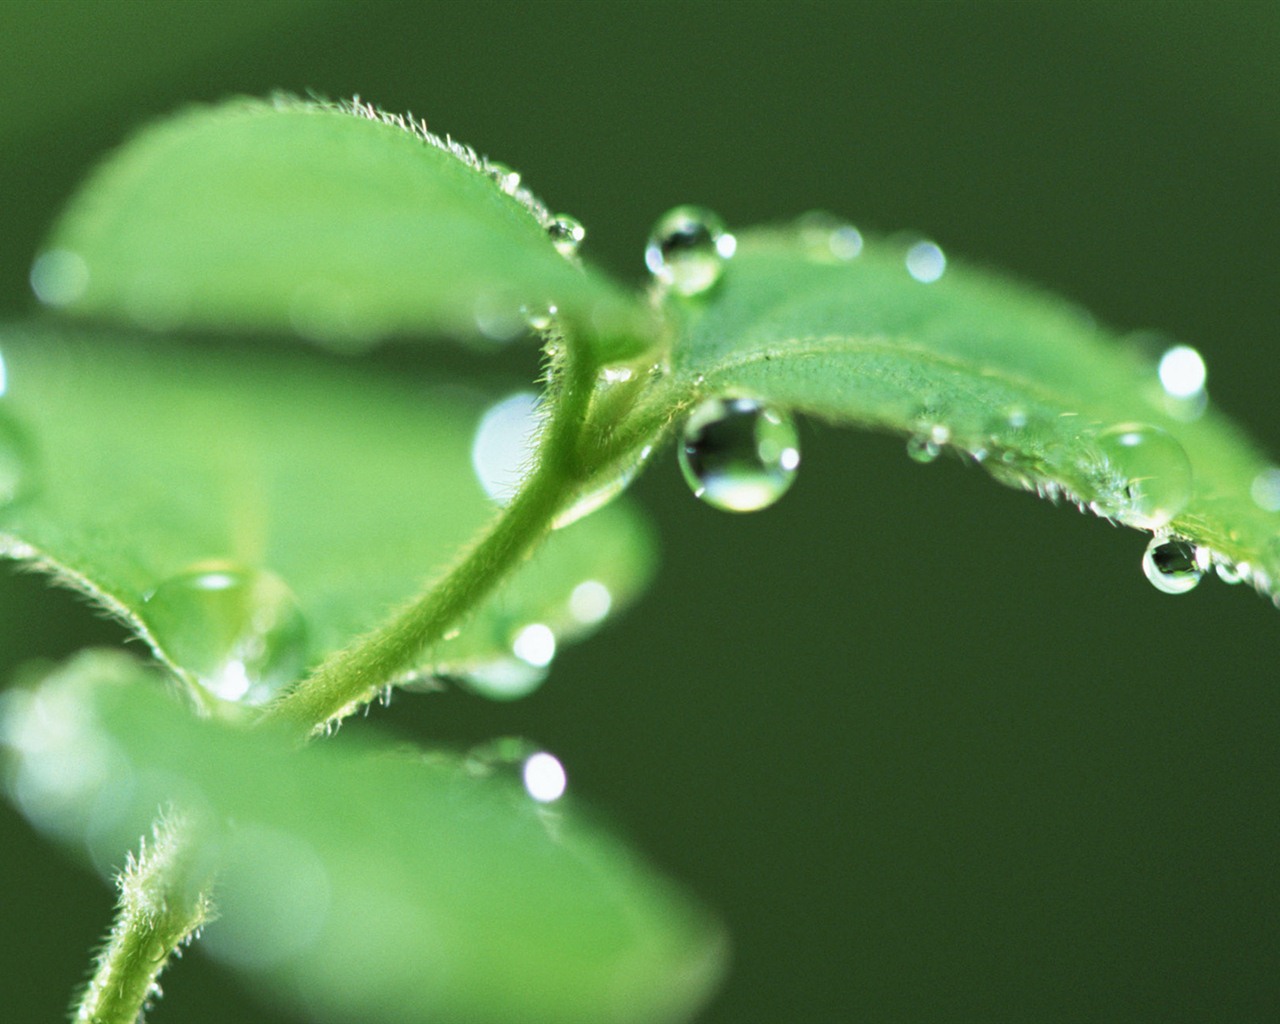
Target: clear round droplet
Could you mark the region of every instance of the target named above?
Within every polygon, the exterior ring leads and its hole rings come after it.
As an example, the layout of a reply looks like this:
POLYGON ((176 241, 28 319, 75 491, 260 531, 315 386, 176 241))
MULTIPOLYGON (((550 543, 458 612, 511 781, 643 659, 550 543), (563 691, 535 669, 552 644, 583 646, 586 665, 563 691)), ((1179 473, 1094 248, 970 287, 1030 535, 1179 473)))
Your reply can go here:
POLYGON ((522 391, 506 397, 493 405, 483 413, 472 442, 472 465, 481 486, 490 499, 500 505, 505 505, 514 497, 525 477, 532 468, 543 424, 538 397, 534 392, 522 391))
POLYGON ((933 241, 923 240, 910 245, 905 256, 905 265, 910 277, 922 283, 934 283, 942 277, 946 269, 946 257, 942 249, 933 241))
POLYGON ((1191 542, 1182 539, 1153 536, 1143 556, 1143 570, 1150 583, 1165 594, 1183 594, 1196 587, 1209 567, 1208 553, 1191 542))
POLYGON ((557 645, 556 636, 550 627, 542 623, 534 623, 523 627, 517 632, 512 642, 512 652, 517 659, 534 668, 545 668, 550 665, 555 656, 557 645))
POLYGON ((856 227, 844 220, 824 211, 815 211, 801 216, 797 223, 802 243, 812 259, 821 262, 845 262, 856 258, 862 251, 864 243, 863 237, 856 227))
POLYGON ((1099 500, 1102 511, 1132 525, 1152 530, 1166 525, 1187 506, 1192 494, 1192 471, 1189 459, 1179 442, 1161 428, 1145 424, 1127 423, 1112 427, 1098 435, 1097 443, 1110 465, 1124 479, 1119 493, 1099 500))
POLYGON ((518 782, 528 797, 541 804, 553 803, 563 797, 567 788, 567 774, 561 761, 553 754, 528 740, 517 737, 502 737, 472 748, 466 753, 462 766, 469 775, 478 778, 506 777, 518 782))
POLYGON ((221 700, 251 706, 262 705, 301 676, 307 657, 307 632, 303 617, 291 590, 274 573, 253 570, 227 562, 202 563, 163 582, 145 598, 144 617, 149 631, 170 661, 190 674, 205 691, 221 700))
POLYGON ((515 195, 521 184, 521 174, 505 164, 494 161, 486 161, 484 170, 487 176, 497 184, 501 191, 508 195, 515 195))
POLYGON ((1251 573, 1251 568, 1248 562, 1234 563, 1227 559, 1221 558, 1215 558, 1213 564, 1217 577, 1224 583, 1230 585, 1237 585, 1248 579, 1251 573))
POLYGON ((707 292, 720 279, 725 261, 736 251, 736 238, 728 233, 723 221, 711 211, 695 206, 679 206, 666 213, 653 228, 645 250, 646 265, 656 280, 683 296, 695 296, 707 292))
POLYGON ((566 214, 559 214, 554 217, 548 227, 548 234, 554 246, 561 255, 568 257, 574 256, 578 250, 586 236, 586 228, 575 218, 566 214))
POLYGON ((934 462, 940 454, 940 446, 927 435, 914 435, 907 440, 906 449, 908 456, 914 461, 921 464, 928 464, 934 462))
POLYGON ((1179 344, 1166 349, 1158 362, 1158 375, 1162 388, 1167 395, 1176 399, 1191 399, 1204 390, 1207 378, 1207 370, 1203 358, 1197 350, 1190 346, 1179 344))
POLYGON ((541 305, 521 307, 529 328, 540 332, 548 330, 553 324, 558 313, 558 308, 553 304, 539 304, 541 305))
POLYGON ((797 429, 790 415, 749 398, 711 398, 696 408, 685 425, 679 456, 681 470, 694 495, 717 509, 735 512, 757 511, 775 503, 792 485, 800 460, 797 429))

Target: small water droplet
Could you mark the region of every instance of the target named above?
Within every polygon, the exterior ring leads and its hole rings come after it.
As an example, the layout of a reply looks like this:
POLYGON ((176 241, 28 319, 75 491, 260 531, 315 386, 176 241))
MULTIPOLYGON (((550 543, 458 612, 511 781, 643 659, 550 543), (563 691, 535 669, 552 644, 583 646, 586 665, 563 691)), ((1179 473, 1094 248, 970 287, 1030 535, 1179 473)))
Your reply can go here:
POLYGON ((1251 484, 1251 497, 1255 504, 1264 511, 1273 512, 1280 511, 1280 467, 1271 466, 1259 472, 1254 478, 1251 484))
POLYGON ((144 620, 159 646, 176 666, 190 673, 205 690, 222 700, 253 706, 265 703, 300 676, 305 666, 307 643, 305 623, 292 592, 277 576, 224 561, 200 564, 165 581, 145 597, 144 620))
POLYGON ((1143 570, 1150 583, 1165 594, 1183 594, 1196 587, 1209 567, 1209 555, 1207 551, 1186 540, 1156 535, 1151 538, 1143 557, 1143 570))
POLYGON ((703 402, 694 411, 685 425, 679 456, 681 471, 696 497, 721 510, 737 512, 757 511, 775 503, 793 483, 800 458, 796 427, 790 415, 749 398, 714 398, 703 402))
POLYGON ((680 206, 669 211, 654 226, 645 250, 645 262, 652 275, 661 283, 683 296, 695 296, 705 293, 714 286, 722 274, 724 263, 736 250, 736 238, 728 233, 722 220, 709 210, 694 206, 680 206))
POLYGON ((607 617, 612 606, 612 595, 605 583, 595 580, 588 580, 577 585, 571 593, 569 600, 569 612, 576 622, 583 625, 594 625, 602 621, 607 617))
POLYGON ((521 174, 504 163, 493 161, 486 161, 484 168, 485 174, 498 185, 501 191, 508 195, 514 196, 521 184, 521 174))
POLYGON ((544 668, 550 665, 555 656, 557 645, 556 636, 549 626, 541 623, 535 623, 523 627, 517 633, 512 642, 512 652, 517 659, 535 668, 544 668))
POLYGON ((563 256, 570 257, 576 254, 586 236, 586 228, 575 218, 566 214, 557 214, 548 226, 548 234, 556 250, 563 256))
POLYGON ((499 738, 476 746, 467 751, 462 763, 465 772, 475 778, 505 777, 519 782, 525 793, 539 803, 551 803, 561 799, 567 788, 567 774, 561 761, 548 751, 523 738, 507 736, 499 738))
POLYGON ((541 332, 548 330, 553 324, 558 313, 558 308, 553 304, 542 304, 535 306, 528 306, 521 308, 526 322, 531 329, 541 332))
POLYGON ((1120 493, 1099 499, 1099 508, 1129 525, 1152 529, 1166 525, 1186 507, 1192 494, 1192 471, 1189 459, 1179 442, 1162 429, 1147 424, 1127 423, 1112 427, 1098 435, 1097 442, 1112 468, 1125 479, 1120 493))
POLYGON ((905 256, 905 266, 911 277, 917 281, 924 283, 933 283, 940 279, 945 272, 947 262, 944 252, 935 242, 923 240, 910 245, 905 256))
POLYGON ((48 306, 60 307, 72 304, 83 296, 89 284, 89 269, 84 259, 77 252, 61 249, 51 249, 38 256, 31 267, 29 279, 32 290, 39 301, 48 306))
POLYGON ((1190 346, 1179 344, 1168 348, 1160 358, 1158 366, 1158 375, 1162 388, 1168 396, 1178 399, 1190 399, 1204 390, 1207 377, 1206 366, 1199 352, 1190 346))
POLYGON ((499 505, 505 505, 513 498, 533 464, 543 424, 543 417, 537 394, 521 390, 492 405, 482 416, 472 443, 472 464, 478 480, 487 495, 499 505))
POLYGON ((844 262, 854 259, 862 252, 864 241, 860 232, 850 223, 825 211, 815 211, 801 216, 797 222, 802 242, 814 260, 825 262, 844 262))
POLYGON ((1219 579, 1224 583, 1230 585, 1236 585, 1248 579, 1251 574, 1251 568, 1248 562, 1233 563, 1228 559, 1219 556, 1213 559, 1214 569, 1219 579))
POLYGON ((921 464, 926 464, 934 462, 940 453, 940 446, 927 435, 914 435, 906 441, 906 448, 908 456, 914 461, 921 464))

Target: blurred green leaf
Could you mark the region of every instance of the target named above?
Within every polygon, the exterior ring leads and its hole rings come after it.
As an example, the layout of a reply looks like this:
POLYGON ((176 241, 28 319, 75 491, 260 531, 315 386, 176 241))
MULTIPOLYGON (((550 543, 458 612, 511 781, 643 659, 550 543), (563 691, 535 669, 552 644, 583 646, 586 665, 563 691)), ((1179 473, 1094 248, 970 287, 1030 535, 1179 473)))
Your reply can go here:
POLYGON ((645 344, 653 328, 645 308, 603 276, 560 254, 548 234, 554 217, 509 171, 425 130, 424 122, 388 117, 359 102, 353 108, 280 98, 273 102, 245 100, 189 111, 145 130, 105 162, 70 203, 33 270, 33 286, 43 301, 71 312, 156 327, 243 328, 293 332, 338 347, 361 347, 387 335, 489 335, 501 341, 523 331, 522 307, 541 311, 554 304, 571 334, 590 339, 604 358, 622 357, 645 344))
POLYGON ((705 997, 721 970, 725 944, 717 926, 678 891, 573 808, 571 797, 540 805, 515 778, 485 773, 452 755, 426 754, 343 738, 299 750, 271 729, 242 730, 193 717, 164 695, 159 679, 119 652, 87 652, 33 688, 6 696, 0 734, 9 747, 9 790, 34 822, 95 859, 100 867, 117 863, 147 830, 158 808, 169 808, 191 823, 191 840, 219 873, 214 895, 220 917, 207 928, 202 947, 251 978, 270 998, 326 1019, 407 1022, 654 1022, 686 1019, 705 997))
POLYGON ((746 232, 714 293, 693 301, 670 297, 665 305, 678 323, 671 385, 685 406, 705 396, 742 395, 834 421, 905 433, 923 460, 949 445, 973 458, 1002 482, 1065 498, 1135 527, 1167 530, 1204 546, 1263 591, 1280 595, 1280 474, 1245 435, 1213 409, 1203 410, 1203 393, 1181 398, 1163 389, 1156 363, 1137 341, 1121 343, 1075 306, 984 272, 948 262, 932 242, 861 239, 856 246, 833 222, 806 217, 794 228, 746 232), (1131 424, 1155 427, 1153 432, 1114 431, 1131 424))
MULTIPOLYGON (((150 640, 168 662, 219 691, 218 673, 241 664, 276 688, 384 618, 390 609, 416 595, 497 512, 477 482, 470 448, 482 412, 493 396, 441 380, 427 382, 300 348, 198 345, 34 327, 6 329, 1 345, 8 389, 0 404, 0 492, 7 491, 0 527, 8 552, 42 566, 87 591, 150 640)), ((590 632, 610 608, 624 607, 647 581, 651 562, 650 532, 632 509, 617 504, 560 531, 465 624, 460 634, 423 655, 422 670, 511 672, 513 643, 523 628, 540 623, 562 640, 590 632)), ((517 689, 534 684, 525 664, 525 678, 505 681, 517 689)))

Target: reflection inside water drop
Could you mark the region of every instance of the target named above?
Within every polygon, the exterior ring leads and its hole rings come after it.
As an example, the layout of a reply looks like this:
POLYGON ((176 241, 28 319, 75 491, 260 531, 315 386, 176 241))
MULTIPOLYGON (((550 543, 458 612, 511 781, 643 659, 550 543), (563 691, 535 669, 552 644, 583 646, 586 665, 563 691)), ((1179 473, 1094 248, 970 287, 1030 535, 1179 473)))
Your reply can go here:
POLYGON ((276 575, 226 562, 210 562, 201 564, 167 580, 145 597, 143 615, 149 631, 167 658, 213 696, 225 701, 255 706, 266 702, 302 675, 307 655, 306 623, 289 588, 276 575))
POLYGON ((1209 552, 1187 540, 1157 536, 1152 537, 1143 556, 1143 571, 1149 581, 1160 591, 1167 594, 1183 594, 1197 586, 1210 565, 1209 552))
POLYGON ((705 401, 695 409, 685 426, 678 456, 682 473, 695 496, 721 510, 736 512, 758 511, 775 503, 792 485, 800 460, 797 429, 790 415, 749 398, 713 398, 705 401))
POLYGON ((682 296, 695 296, 709 291, 720 278, 725 260, 730 259, 736 250, 736 238, 728 233, 722 220, 709 210, 694 206, 679 206, 666 213, 653 228, 645 250, 646 265, 656 280, 682 296))

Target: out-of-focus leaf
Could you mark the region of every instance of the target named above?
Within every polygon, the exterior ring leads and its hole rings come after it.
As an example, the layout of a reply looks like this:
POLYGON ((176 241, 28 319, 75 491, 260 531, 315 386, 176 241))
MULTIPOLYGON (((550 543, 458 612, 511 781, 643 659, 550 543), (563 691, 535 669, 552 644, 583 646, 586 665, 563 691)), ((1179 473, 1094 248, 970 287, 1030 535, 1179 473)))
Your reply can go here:
POLYGON ((541 805, 514 779, 478 775, 453 755, 430 755, 344 738, 295 751, 285 735, 197 719, 170 700, 153 674, 118 652, 87 652, 33 688, 12 690, 4 700, 0 737, 9 748, 7 779, 10 794, 34 822, 105 866, 119 863, 161 808, 178 813, 218 877, 213 896, 221 916, 206 930, 207 949, 258 984, 271 997, 324 1020, 620 1024, 686 1020, 718 978, 724 955, 722 933, 709 917, 621 845, 574 810, 571 797, 541 805))

